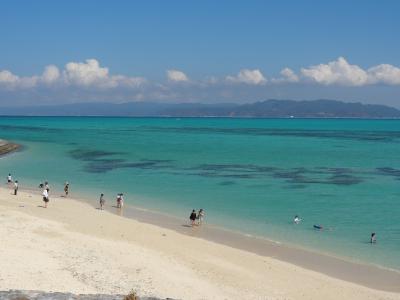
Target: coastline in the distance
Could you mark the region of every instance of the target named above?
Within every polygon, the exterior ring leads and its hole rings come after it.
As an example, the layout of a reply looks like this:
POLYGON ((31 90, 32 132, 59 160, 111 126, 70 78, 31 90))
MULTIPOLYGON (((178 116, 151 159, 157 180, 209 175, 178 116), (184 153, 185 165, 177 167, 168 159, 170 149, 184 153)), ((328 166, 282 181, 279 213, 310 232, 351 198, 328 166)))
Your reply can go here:
POLYGON ((326 99, 294 101, 295 100, 281 100, 269 99, 269 100, 243 104, 225 103, 212 104, 198 103, 177 103, 143 102, 112 103, 102 102, 62 104, 63 105, 43 105, 16 107, 2 107, 0 111, 0 115, 7 116, 99 116, 122 117, 224 117, 247 118, 348 118, 371 119, 396 119, 400 118, 400 110, 386 105, 372 104, 352 103, 326 99))

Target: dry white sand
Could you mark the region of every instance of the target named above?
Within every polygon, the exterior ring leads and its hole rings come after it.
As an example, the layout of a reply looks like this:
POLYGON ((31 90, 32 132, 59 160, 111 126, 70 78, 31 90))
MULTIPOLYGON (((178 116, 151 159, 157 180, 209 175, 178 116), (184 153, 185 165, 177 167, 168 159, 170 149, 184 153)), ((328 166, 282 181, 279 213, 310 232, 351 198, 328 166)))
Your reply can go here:
POLYGON ((95 209, 88 204, 70 199, 52 197, 47 209, 38 206, 43 204, 40 196, 26 192, 19 192, 18 196, 13 196, 10 189, 0 188, 0 290, 27 289, 50 291, 63 291, 77 293, 127 293, 133 289, 142 295, 188 299, 400 299, 400 294, 379 291, 336 279, 277 260, 175 232, 174 231, 124 218, 108 212, 95 209))

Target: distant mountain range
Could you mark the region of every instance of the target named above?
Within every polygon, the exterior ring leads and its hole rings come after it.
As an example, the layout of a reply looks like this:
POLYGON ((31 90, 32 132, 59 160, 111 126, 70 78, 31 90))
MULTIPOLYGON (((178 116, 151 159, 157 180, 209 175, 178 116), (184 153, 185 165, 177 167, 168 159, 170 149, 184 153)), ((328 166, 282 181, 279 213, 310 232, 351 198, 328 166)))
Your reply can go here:
POLYGON ((349 103, 333 100, 316 100, 304 101, 282 100, 268 100, 259 102, 244 104, 233 104, 229 103, 221 104, 211 104, 189 103, 172 104, 151 102, 132 102, 119 104, 105 103, 81 103, 58 105, 14 107, 0 107, 0 115, 18 116, 113 116, 150 117, 248 117, 271 118, 382 118, 400 118, 400 110, 388 106, 371 104, 349 103))

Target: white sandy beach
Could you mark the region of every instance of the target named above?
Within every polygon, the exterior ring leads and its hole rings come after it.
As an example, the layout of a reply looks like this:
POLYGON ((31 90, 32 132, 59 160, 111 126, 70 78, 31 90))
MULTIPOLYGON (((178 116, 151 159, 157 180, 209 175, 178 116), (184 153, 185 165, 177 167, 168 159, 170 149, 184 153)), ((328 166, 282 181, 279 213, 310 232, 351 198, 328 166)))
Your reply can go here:
POLYGON ((121 217, 106 211, 100 211, 83 202, 59 197, 51 197, 49 208, 45 209, 39 206, 43 205, 40 195, 20 191, 18 196, 13 196, 10 189, 0 188, 0 233, 1 237, 0 258, 0 290, 21 289, 83 293, 127 293, 134 290, 143 295, 181 299, 400 299, 400 294, 374 290, 334 278, 271 258, 236 249, 152 225, 121 217))

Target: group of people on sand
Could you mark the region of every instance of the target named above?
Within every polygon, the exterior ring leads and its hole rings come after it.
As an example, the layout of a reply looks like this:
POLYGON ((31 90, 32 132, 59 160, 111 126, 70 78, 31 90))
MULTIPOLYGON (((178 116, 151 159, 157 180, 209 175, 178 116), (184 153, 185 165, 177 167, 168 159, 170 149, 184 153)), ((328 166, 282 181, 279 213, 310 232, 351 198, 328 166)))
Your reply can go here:
MULTIPOLYGON (((48 181, 43 182, 39 183, 38 187, 43 190, 42 191, 42 195, 44 203, 44 208, 47 208, 50 198, 49 200, 49 195, 50 189, 48 181)), ((18 190, 19 186, 18 184, 18 180, 13 180, 11 173, 9 173, 7 177, 7 184, 11 187, 13 187, 14 193, 14 195, 17 195, 18 190)), ((67 197, 69 193, 69 184, 67 181, 64 185, 64 189, 65 197, 67 197)))
POLYGON ((200 225, 203 223, 205 214, 204 210, 202 209, 199 210, 197 214, 194 208, 191 213, 189 218, 191 223, 191 226, 200 225))
MULTIPOLYGON (((50 188, 48 180, 43 182, 40 182, 38 186, 42 191, 42 198, 44 202, 44 208, 47 208, 50 200, 49 196, 50 192, 50 188)), ((17 195, 18 187, 18 182, 17 180, 13 180, 11 173, 9 173, 7 177, 7 183, 9 187, 13 187, 14 191, 14 195, 17 195)), ((117 201, 116 207, 121 209, 123 207, 124 203, 123 193, 119 193, 117 194, 116 203, 117 201)), ((64 193, 63 197, 68 197, 69 193, 70 185, 68 181, 64 183, 64 187, 63 189, 64 193)), ((100 209, 103 210, 105 205, 105 198, 103 193, 102 193, 99 200, 100 204, 100 209)))
MULTIPOLYGON (((377 241, 376 237, 376 233, 374 231, 372 234, 371 232, 370 242, 371 244, 375 244, 377 241)), ((319 230, 321 231, 325 229, 325 227, 323 225, 319 224, 314 224, 313 227, 314 229, 319 230)), ((303 220, 297 215, 296 214, 293 220, 294 225, 295 224, 298 224, 303 220)), ((331 228, 330 230, 332 230, 331 228)))
MULTIPOLYGON (((120 209, 122 209, 122 208, 124 204, 124 200, 123 193, 118 193, 116 199, 116 207, 120 209)), ((99 200, 100 206, 100 210, 103 210, 105 205, 105 197, 103 193, 101 193, 99 200)))

